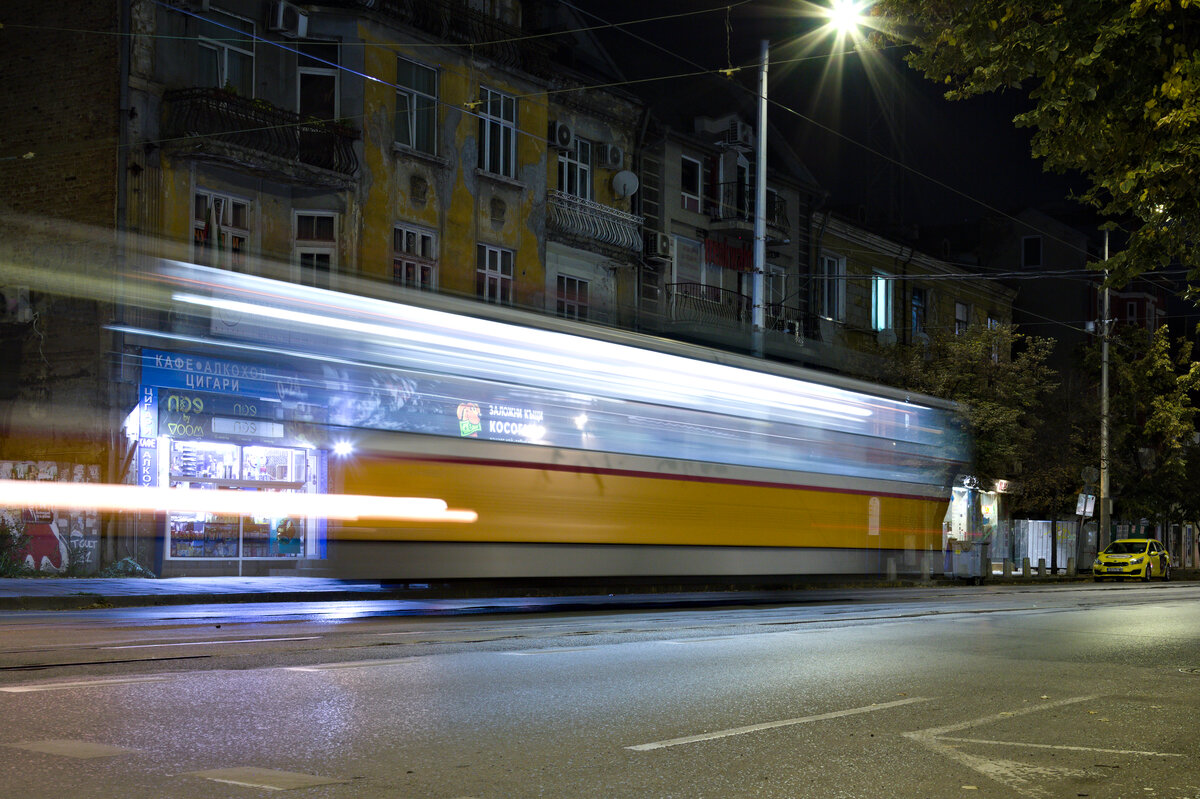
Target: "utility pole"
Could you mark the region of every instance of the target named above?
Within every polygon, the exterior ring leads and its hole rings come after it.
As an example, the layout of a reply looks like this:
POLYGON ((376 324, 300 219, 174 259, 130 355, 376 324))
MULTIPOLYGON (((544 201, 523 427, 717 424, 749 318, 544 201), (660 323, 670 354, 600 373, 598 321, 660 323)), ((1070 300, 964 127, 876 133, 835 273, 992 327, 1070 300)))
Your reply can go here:
MULTIPOLYGON (((1108 270, 1106 269, 1103 290, 1101 328, 1101 371, 1100 404, 1101 425, 1100 438, 1100 472, 1099 503, 1097 537, 1097 552, 1107 546, 1110 528, 1109 423, 1109 390, 1108 381, 1109 359, 1110 305, 1110 291, 1108 283, 1108 270)), ((1109 233, 1106 229, 1104 236, 1104 259, 1106 264, 1109 256, 1109 233)))
POLYGON ((762 40, 758 114, 755 202, 752 292, 752 333, 753 355, 761 358, 764 354, 765 293, 764 288, 766 241, 767 121, 768 116, 767 95, 767 80, 769 56, 769 40, 762 40))

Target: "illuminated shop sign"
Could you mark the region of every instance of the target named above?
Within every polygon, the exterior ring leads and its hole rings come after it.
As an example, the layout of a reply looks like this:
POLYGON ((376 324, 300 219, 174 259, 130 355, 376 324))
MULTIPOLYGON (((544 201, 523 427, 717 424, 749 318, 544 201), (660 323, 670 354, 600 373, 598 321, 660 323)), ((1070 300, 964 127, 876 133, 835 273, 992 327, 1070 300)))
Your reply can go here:
POLYGON ((508 405, 488 404, 487 409, 485 427, 488 438, 500 440, 537 442, 545 438, 544 415, 542 410, 508 405))
POLYGON ((142 352, 142 385, 265 398, 292 398, 299 382, 299 375, 287 371, 217 358, 149 350, 142 352))

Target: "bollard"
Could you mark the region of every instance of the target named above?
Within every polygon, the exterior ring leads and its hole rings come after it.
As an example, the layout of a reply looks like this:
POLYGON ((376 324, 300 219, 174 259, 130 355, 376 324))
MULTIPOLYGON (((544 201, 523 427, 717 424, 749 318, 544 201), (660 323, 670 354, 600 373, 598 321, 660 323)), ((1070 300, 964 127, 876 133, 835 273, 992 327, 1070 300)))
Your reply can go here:
POLYGON ((1028 578, 1032 576, 1030 562, 1030 560, 1027 556, 1022 559, 1022 575, 1024 578, 1028 578))
POLYGON ((1038 558, 1038 577, 1045 577, 1047 573, 1046 558, 1038 558))
POLYGON ((897 578, 897 568, 894 558, 887 558, 887 580, 890 582, 895 582, 897 578))
POLYGON ((1066 576, 1071 577, 1076 577, 1076 568, 1075 561, 1074 557, 1068 557, 1067 562, 1067 571, 1066 576))
POLYGON ((1003 576, 1006 578, 1011 578, 1013 573, 1013 565, 1011 559, 1005 558, 1003 561, 1003 576))
POLYGON ((921 562, 921 578, 923 582, 929 582, 931 579, 931 566, 929 553, 925 553, 921 562))

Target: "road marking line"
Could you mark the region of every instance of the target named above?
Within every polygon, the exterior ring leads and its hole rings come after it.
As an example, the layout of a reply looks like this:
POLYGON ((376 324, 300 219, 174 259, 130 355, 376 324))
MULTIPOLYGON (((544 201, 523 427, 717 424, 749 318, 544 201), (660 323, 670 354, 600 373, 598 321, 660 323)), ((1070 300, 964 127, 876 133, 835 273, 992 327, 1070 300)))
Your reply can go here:
POLYGON ((86 741, 69 739, 55 739, 42 741, 8 744, 4 746, 40 753, 83 759, 90 759, 119 756, 135 753, 137 750, 86 741))
POLYGON ((413 662, 416 658, 408 657, 406 658, 380 660, 354 661, 339 663, 331 663, 308 666, 288 667, 283 667, 283 670, 302 672, 318 672, 343 669, 399 665, 413 662))
POLYGON ((146 677, 135 677, 91 680, 59 683, 33 684, 0 687, 0 692, 20 693, 69 689, 73 688, 90 687, 110 685, 166 681, 174 677, 156 676, 148 676, 146 677))
POLYGON ((256 767, 237 767, 184 773, 182 776, 194 776, 217 782, 244 787, 259 788, 278 791, 351 782, 346 779, 332 778, 302 773, 276 770, 256 767))
POLYGON ((815 715, 758 724, 708 733, 625 747, 627 749, 637 751, 646 751, 690 743, 717 739, 770 729, 844 717, 883 710, 915 703, 930 701, 930 698, 915 697, 906 699, 815 715))
POLYGON ((118 650, 127 649, 187 646, 212 645, 283 641, 295 641, 316 640, 321 636, 309 636, 305 637, 260 638, 252 639, 218 640, 164 643, 154 644, 118 645, 103 646, 98 648, 105 650, 118 650))
POLYGON ((511 656, 530 656, 550 654, 555 654, 565 652, 594 651, 597 647, 593 646, 585 647, 573 647, 555 648, 535 650, 517 651, 504 652, 499 654, 511 656))
POLYGON ((903 734, 909 737, 936 738, 949 733, 988 723, 1006 720, 1014 717, 1058 707, 1097 699, 1099 695, 1089 695, 1054 701, 1049 701, 1012 711, 1003 712, 960 723, 937 728, 931 728, 903 734))
POLYGON ((727 636, 719 636, 703 637, 674 640, 663 640, 658 643, 672 645, 685 645, 693 643, 717 641, 726 641, 744 637, 740 636, 729 635, 727 636))
POLYGON ((939 736, 936 740, 967 743, 986 744, 1020 747, 1074 751, 1081 751, 1118 754, 1171 757, 1182 757, 1186 755, 1177 753, 1168 753, 1134 750, 1112 749, 1079 746, 1043 744, 994 740, 939 736))

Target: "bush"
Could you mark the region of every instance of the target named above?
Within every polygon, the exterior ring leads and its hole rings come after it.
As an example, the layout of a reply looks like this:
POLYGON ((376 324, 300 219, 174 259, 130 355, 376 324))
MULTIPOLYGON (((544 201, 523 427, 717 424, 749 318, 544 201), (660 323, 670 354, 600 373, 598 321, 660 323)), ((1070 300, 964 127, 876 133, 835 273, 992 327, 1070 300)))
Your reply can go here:
POLYGON ((24 533, 23 528, 19 529, 9 522, 8 518, 0 514, 0 577, 22 577, 34 575, 34 571, 26 564, 26 551, 30 542, 30 537, 24 533))

